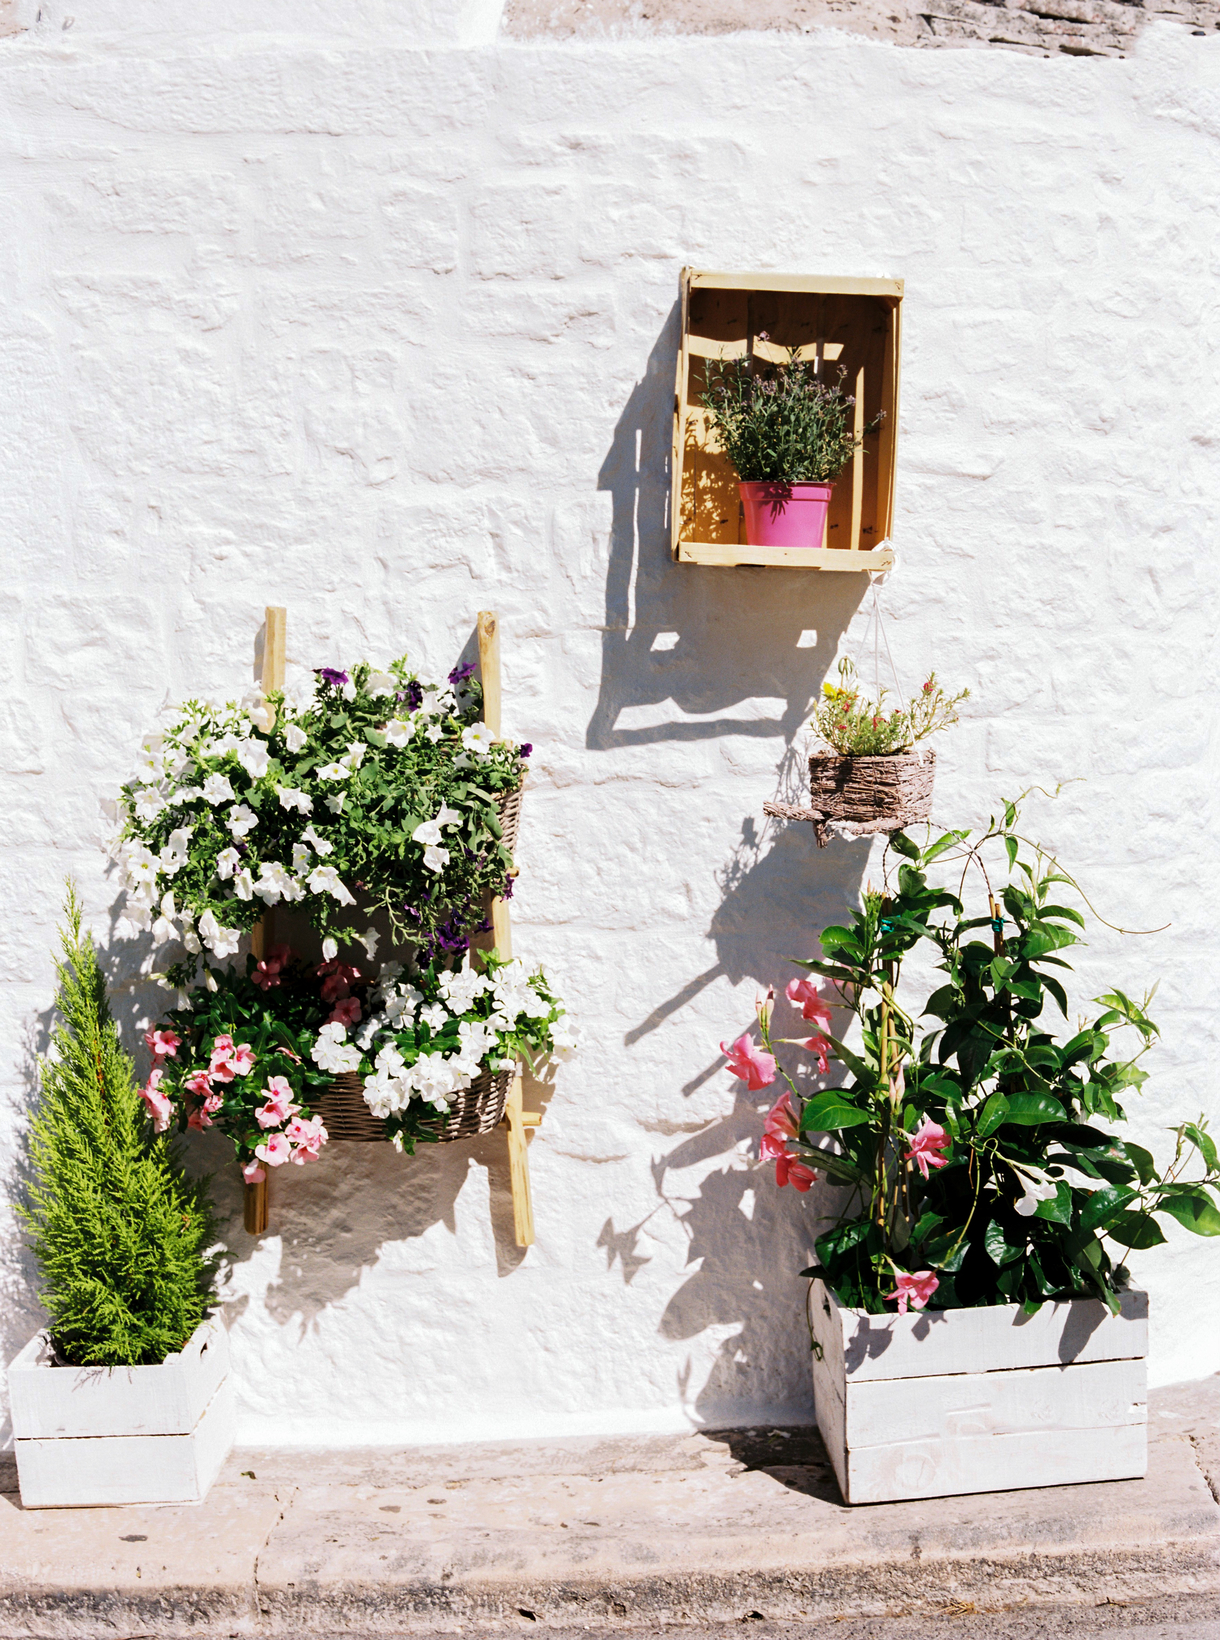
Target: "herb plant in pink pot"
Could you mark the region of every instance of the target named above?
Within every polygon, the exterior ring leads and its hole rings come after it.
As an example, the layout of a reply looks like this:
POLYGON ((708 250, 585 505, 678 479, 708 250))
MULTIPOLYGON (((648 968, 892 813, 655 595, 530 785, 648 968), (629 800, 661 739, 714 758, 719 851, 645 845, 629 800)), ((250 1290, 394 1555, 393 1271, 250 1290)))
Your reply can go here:
POLYGON ((707 388, 701 397, 711 428, 738 473, 748 544, 756 546, 822 548, 835 478, 879 423, 879 417, 860 429, 855 426, 855 398, 843 390, 844 370, 833 383, 820 376, 821 360, 803 359, 795 348, 786 361, 771 363, 752 356, 707 363, 707 388))

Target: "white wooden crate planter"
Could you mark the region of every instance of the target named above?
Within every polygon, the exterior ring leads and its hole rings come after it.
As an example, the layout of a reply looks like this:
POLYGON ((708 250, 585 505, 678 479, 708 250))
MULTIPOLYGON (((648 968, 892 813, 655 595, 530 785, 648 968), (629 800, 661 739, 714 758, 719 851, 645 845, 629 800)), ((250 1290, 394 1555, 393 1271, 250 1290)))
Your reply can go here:
POLYGON ((46 1333, 37 1334, 9 1366, 8 1381, 22 1504, 27 1508, 202 1501, 232 1446, 235 1412, 226 1329, 217 1318, 202 1323, 181 1351, 157 1365, 112 1368, 55 1366, 46 1333))
POLYGON ((846 1502, 856 1504, 1140 1477, 1147 1471, 1147 1295, 1127 1292, 1115 1317, 1099 1299, 1046 1304, 1030 1317, 1016 1305, 877 1315, 841 1306, 822 1280, 813 1281, 809 1297, 817 1423, 846 1502))

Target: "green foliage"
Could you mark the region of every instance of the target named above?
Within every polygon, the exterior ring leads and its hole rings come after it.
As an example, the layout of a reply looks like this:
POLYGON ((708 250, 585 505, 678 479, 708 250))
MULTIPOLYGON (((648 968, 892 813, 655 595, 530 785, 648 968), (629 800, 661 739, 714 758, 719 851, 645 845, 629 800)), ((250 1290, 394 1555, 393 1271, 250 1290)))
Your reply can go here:
MULTIPOLYGON (((821 381, 813 361, 801 360, 795 348, 786 363, 766 366, 751 358, 708 362, 702 403, 709 414, 710 424, 742 482, 823 483, 832 482, 864 440, 853 432, 855 398, 843 391, 844 370, 833 385, 821 381)), ((863 430, 873 432, 880 423, 880 415, 863 430)))
POLYGON ((1220 1235, 1217 1151, 1202 1119, 1178 1126, 1173 1161, 1161 1172, 1148 1151, 1112 1131, 1126 1119, 1122 1099, 1146 1080, 1139 1062, 1158 1036, 1147 1005, 1115 989, 1094 1000, 1099 1013, 1064 1031, 1054 1021, 1068 1018, 1064 952, 1079 942, 1085 918, 1055 892, 1076 887, 1055 861, 1020 835, 1016 802, 976 840, 956 830, 920 846, 901 832, 890 841, 899 863, 889 868, 883 893, 869 890, 848 924, 822 932, 823 959, 800 964, 830 981, 859 1026, 862 1046, 854 1052, 832 1043, 851 1080, 804 1103, 789 1077, 802 1136, 825 1133, 829 1142, 800 1137, 792 1154, 854 1188, 841 1221, 816 1244, 822 1267, 843 1303, 881 1312, 897 1273, 936 1273, 935 1307, 1020 1303, 1031 1310, 1047 1299, 1092 1293, 1116 1309, 1127 1248, 1150 1248, 1165 1240, 1157 1220, 1171 1218, 1200 1236, 1220 1235), (929 994, 911 1001, 901 986, 903 959, 922 943, 936 951, 941 980, 929 994), (932 883, 928 869, 937 861, 953 867, 957 887, 932 883), (976 910, 961 899, 968 881, 983 890, 976 910), (1123 1030, 1136 1034, 1134 1053, 1112 1046, 1123 1030), (924 1168, 914 1140, 922 1132, 924 1168))
POLYGON ((950 698, 932 674, 906 706, 887 711, 885 706, 886 690, 881 690, 875 703, 862 694, 857 685, 854 664, 846 657, 839 662, 840 685, 822 684, 822 696, 815 707, 811 726, 833 751, 842 755, 883 755, 900 753, 932 733, 949 727, 958 720, 957 707, 970 696, 967 689, 950 698))
POLYGON ((43 1278, 42 1300, 49 1312, 51 1336, 58 1351, 70 1364, 107 1366, 157 1364, 184 1345, 213 1304, 213 1265, 205 1255, 213 1237, 206 1185, 185 1178, 166 1139, 151 1133, 136 1086, 131 1059, 121 1048, 94 946, 82 929, 80 904, 69 886, 58 973, 60 1024, 41 1074, 42 1101, 32 1124, 31 1156, 35 1175, 28 1208, 22 1211, 43 1278))

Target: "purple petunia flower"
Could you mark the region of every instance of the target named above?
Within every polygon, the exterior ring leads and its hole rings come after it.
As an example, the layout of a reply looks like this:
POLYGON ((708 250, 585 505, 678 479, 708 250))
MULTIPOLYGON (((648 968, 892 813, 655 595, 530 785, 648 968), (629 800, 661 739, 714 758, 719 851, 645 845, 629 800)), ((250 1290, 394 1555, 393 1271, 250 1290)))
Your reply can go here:
POLYGON ((416 711, 422 702, 423 694, 422 686, 417 680, 413 679, 408 682, 406 693, 407 706, 410 711, 416 711))
POLYGON ((455 687, 466 681, 474 672, 476 668, 474 661, 463 665, 456 666, 448 675, 448 681, 455 687))
POLYGON ((333 687, 341 687, 349 682, 348 673, 338 669, 327 667, 314 669, 316 674, 321 680, 323 684, 333 687))
POLYGON ((519 753, 522 758, 529 758, 533 750, 533 743, 523 743, 519 748, 519 753))

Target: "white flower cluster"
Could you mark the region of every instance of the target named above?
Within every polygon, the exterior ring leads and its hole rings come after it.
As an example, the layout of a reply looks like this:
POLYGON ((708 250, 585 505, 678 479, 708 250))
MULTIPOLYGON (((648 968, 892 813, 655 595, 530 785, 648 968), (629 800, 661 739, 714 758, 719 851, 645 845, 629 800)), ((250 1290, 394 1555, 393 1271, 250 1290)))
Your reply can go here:
MULTIPOLYGON (((428 1004, 417 987, 402 979, 401 964, 385 963, 370 1001, 375 1007, 353 1032, 354 1049, 373 1055, 374 1074, 365 1081, 364 1096, 372 1112, 382 1119, 403 1112, 412 1100, 420 1100, 445 1113, 454 1094, 470 1086, 488 1064, 492 1070, 512 1069, 515 1060, 504 1057, 503 1037, 516 1031, 524 1020, 547 1020, 555 1005, 540 994, 524 964, 516 960, 490 976, 474 971, 467 960, 463 967, 440 978, 440 999, 428 1004), (427 1024, 434 1037, 456 1021, 457 1041, 448 1036, 445 1047, 425 1052, 409 1065, 395 1038, 397 1033, 413 1030, 418 1021, 427 1024), (466 1017, 484 997, 492 1003, 486 1017, 466 1017)), ((575 1034, 560 1021, 549 1029, 556 1047, 569 1049, 575 1045, 575 1034)), ((313 1056, 324 1069, 331 1069, 332 1043, 345 1035, 343 1026, 331 1025, 323 1063, 316 1048, 313 1056)))

